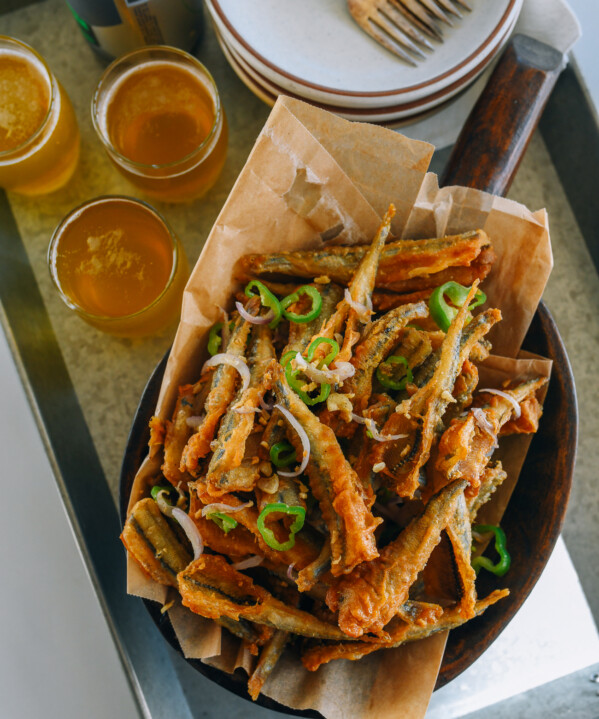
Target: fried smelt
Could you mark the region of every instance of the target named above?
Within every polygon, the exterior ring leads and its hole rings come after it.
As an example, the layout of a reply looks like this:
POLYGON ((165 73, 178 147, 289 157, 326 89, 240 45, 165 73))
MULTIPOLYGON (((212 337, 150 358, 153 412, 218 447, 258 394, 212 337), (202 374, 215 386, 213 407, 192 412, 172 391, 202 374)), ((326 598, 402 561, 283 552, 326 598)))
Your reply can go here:
MULTIPOLYGON (((344 455, 332 430, 321 422, 288 386, 281 366, 273 362, 271 369, 273 391, 278 402, 296 418, 308 436, 310 447, 310 458, 307 468, 312 493, 319 503, 323 518, 330 532, 332 557, 331 572, 336 576, 348 573, 361 562, 370 561, 378 556, 374 535, 375 528, 382 522, 371 514, 363 497, 363 488, 357 476, 344 455)), ((297 435, 294 431, 290 436, 298 457, 302 457, 303 449, 297 435)))
POLYGON ((153 499, 145 498, 135 504, 127 520, 121 536, 122 541, 130 555, 147 575, 160 584, 177 587, 176 575, 181 571, 191 562, 192 556, 182 544, 153 499))
MULTIPOLYGON (((397 647, 405 643, 426 638, 438 632, 456 628, 468 621, 461 614, 459 608, 448 608, 435 624, 423 627, 398 620, 396 625, 388 629, 389 638, 373 642, 346 642, 342 644, 318 646, 309 649, 302 654, 302 664, 310 671, 316 671, 322 664, 338 659, 357 660, 375 651, 397 647)), ((480 616, 488 607, 510 594, 508 589, 494 591, 484 599, 477 601, 474 610, 474 616, 480 616)))
MULTIPOLYGON (((195 477, 200 460, 208 454, 219 422, 235 395, 235 390, 239 375, 236 369, 229 365, 221 364, 214 370, 210 389, 204 409, 205 417, 195 433, 189 439, 182 453, 180 464, 180 471, 187 471, 195 477)), ((238 315, 235 322, 226 348, 226 352, 237 357, 243 357, 251 324, 238 315)), ((259 297, 252 297, 248 303, 246 309, 251 314, 255 314, 260 305, 259 297)))
MULTIPOLYGON (((480 486, 482 474, 496 445, 501 428, 510 420, 514 411, 514 404, 500 395, 489 394, 482 391, 477 397, 477 404, 480 398, 488 399, 488 403, 470 410, 466 417, 454 419, 439 441, 438 458, 435 464, 434 486, 437 490, 445 483, 454 479, 465 478, 469 484, 465 494, 467 498, 476 496, 480 486)), ((534 396, 535 392, 547 382, 546 378, 537 378, 523 383, 512 389, 502 390, 519 404, 534 396)))
POLYGON ((426 506, 423 514, 411 522, 395 540, 382 549, 379 558, 357 567, 349 576, 339 579, 326 594, 327 605, 334 611, 339 611, 339 625, 346 635, 356 638, 368 632, 381 634, 386 624, 397 614, 408 597, 410 588, 426 564, 433 550, 440 540, 443 529, 447 526, 455 512, 458 500, 467 484, 464 480, 453 483, 432 498, 426 506))
POLYGON ((181 481, 185 486, 190 476, 188 473, 180 469, 181 456, 186 445, 194 430, 193 425, 194 420, 200 420, 210 385, 205 377, 193 385, 184 385, 180 387, 172 419, 165 424, 164 449, 163 463, 161 468, 165 477, 176 487, 181 481))
POLYGON ((507 473, 503 469, 501 462, 499 460, 494 464, 486 467, 481 477, 481 482, 478 494, 474 497, 467 499, 467 504, 470 516, 471 525, 475 521, 478 511, 483 505, 489 501, 492 495, 500 485, 504 482, 507 477, 507 473))
MULTIPOLYGON (((407 438, 394 443, 384 443, 373 451, 374 462, 385 462, 384 474, 389 477, 391 485, 399 496, 413 497, 420 485, 420 470, 428 460, 437 429, 447 406, 455 401, 451 393, 458 374, 473 345, 479 338, 477 332, 470 332, 465 342, 461 342, 462 333, 468 312, 467 307, 476 292, 476 282, 471 288, 468 299, 460 309, 449 329, 441 347, 439 360, 430 379, 408 400, 404 401, 390 417, 383 430, 383 435, 406 434, 407 438), (387 448, 386 444, 394 445, 387 448)), ((479 331, 486 332, 500 317, 499 310, 488 310, 482 314, 485 321, 477 324, 479 331)))
POLYGON ((476 574, 471 564, 472 546, 472 541, 470 517, 465 498, 463 492, 458 499, 455 512, 446 529, 451 544, 460 585, 461 596, 458 605, 461 615, 466 619, 475 616, 476 592, 475 586, 476 574))
MULTIPOLYGON (((375 281, 379 287, 415 277, 431 275, 450 267, 470 265, 484 248, 490 246, 489 238, 481 229, 459 235, 423 240, 403 240, 391 242, 384 247, 375 281)), ((249 254, 241 258, 236 269, 237 279, 244 280, 263 275, 279 275, 310 278, 324 275, 340 285, 348 285, 367 251, 367 247, 359 245, 326 247, 315 250, 268 254, 249 254)))
POLYGON ((368 405, 372 391, 373 376, 378 366, 391 352, 398 343, 404 331, 405 325, 417 318, 422 318, 428 316, 428 309, 425 303, 421 303, 404 305, 387 313, 371 325, 364 339, 357 344, 351 362, 356 369, 355 374, 344 383, 343 392, 354 395, 353 400, 354 412, 361 415, 368 405))
POLYGON ((271 331, 265 324, 253 328, 248 361, 250 372, 250 383, 245 391, 239 391, 228 408, 220 424, 216 441, 212 446, 213 452, 209 465, 205 483, 208 492, 217 497, 229 492, 240 491, 251 491, 259 476, 256 466, 249 466, 243 471, 235 471, 241 468, 246 449, 246 441, 254 426, 255 412, 268 388, 265 379, 265 373, 275 354, 271 336, 271 331))
POLYGON ((272 596, 267 590, 255 584, 251 578, 237 571, 221 556, 204 554, 181 571, 177 577, 178 584, 183 604, 195 613, 208 618, 228 617, 236 621, 243 619, 302 636, 325 639, 343 639, 344 635, 338 627, 321 621, 304 611, 288 605, 272 596))
POLYGON ((277 630, 261 651, 257 665, 248 680, 248 692, 254 702, 258 697, 266 681, 272 672, 283 652, 290 637, 290 633, 285 631, 277 630))

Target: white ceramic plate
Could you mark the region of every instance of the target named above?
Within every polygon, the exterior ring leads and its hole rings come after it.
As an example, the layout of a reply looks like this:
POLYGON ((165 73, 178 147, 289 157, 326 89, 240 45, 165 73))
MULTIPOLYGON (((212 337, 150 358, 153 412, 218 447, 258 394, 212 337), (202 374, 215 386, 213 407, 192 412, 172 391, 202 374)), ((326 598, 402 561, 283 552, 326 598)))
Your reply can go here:
POLYGON ((219 30, 229 46, 252 67, 271 82, 288 91, 314 101, 347 107, 378 108, 412 102, 437 93, 466 75, 472 78, 472 71, 481 64, 482 59, 493 56, 502 38, 518 16, 523 0, 474 0, 474 10, 445 32, 445 42, 415 68, 406 65, 372 40, 356 25, 346 8, 345 0, 253 0, 252 4, 237 0, 207 0, 207 6, 219 30))
MULTIPOLYGON (((472 77, 463 78, 436 95, 412 103, 400 104, 392 107, 360 109, 342 106, 334 106, 309 100, 316 105, 351 120, 389 124, 402 120, 425 116, 434 108, 445 103, 467 87, 478 74, 483 71, 505 44, 515 24, 515 18, 513 24, 506 29, 491 57, 483 61, 472 77)), ((227 59, 236 73, 248 88, 271 107, 279 94, 289 94, 303 100, 307 99, 301 94, 294 93, 271 82, 250 65, 229 45, 216 27, 217 38, 227 59)))

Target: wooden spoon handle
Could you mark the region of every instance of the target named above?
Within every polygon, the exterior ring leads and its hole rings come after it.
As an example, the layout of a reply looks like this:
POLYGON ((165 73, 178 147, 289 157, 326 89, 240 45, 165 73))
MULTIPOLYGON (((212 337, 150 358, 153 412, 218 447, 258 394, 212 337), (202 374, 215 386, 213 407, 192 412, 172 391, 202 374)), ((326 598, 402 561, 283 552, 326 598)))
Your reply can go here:
POLYGON ((455 145, 446 168, 440 180, 441 185, 461 185, 475 188, 503 196, 508 190, 550 94, 565 63, 564 56, 561 52, 528 36, 514 35, 494 70, 486 86, 466 121, 455 145))

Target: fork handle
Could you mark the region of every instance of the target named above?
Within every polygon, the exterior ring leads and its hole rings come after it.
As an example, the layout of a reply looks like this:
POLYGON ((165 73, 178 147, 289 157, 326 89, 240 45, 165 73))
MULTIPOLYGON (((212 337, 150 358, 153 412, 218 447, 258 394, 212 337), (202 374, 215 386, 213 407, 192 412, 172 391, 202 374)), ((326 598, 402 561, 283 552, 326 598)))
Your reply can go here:
POLYGON ((549 46, 525 35, 514 35, 494 70, 487 84, 465 123, 440 180, 441 185, 461 185, 475 188, 503 196, 508 190, 550 94, 565 63, 564 54, 549 46))

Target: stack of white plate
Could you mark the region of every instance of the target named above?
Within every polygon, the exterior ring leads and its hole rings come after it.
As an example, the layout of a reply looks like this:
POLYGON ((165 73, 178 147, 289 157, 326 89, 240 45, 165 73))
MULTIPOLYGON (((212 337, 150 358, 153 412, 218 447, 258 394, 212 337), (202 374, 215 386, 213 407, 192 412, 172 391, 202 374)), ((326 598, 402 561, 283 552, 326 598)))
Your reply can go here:
POLYGON ((464 11, 462 19, 456 19, 452 27, 443 26, 443 43, 433 43, 436 48, 414 67, 408 65, 375 42, 352 20, 344 0, 206 0, 222 49, 237 75, 258 96, 272 106, 279 94, 294 96, 353 120, 391 124, 421 118, 465 89, 494 59, 510 36, 524 0, 471 0, 472 12, 464 11))

